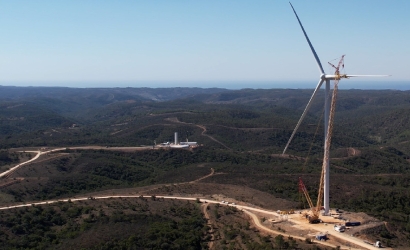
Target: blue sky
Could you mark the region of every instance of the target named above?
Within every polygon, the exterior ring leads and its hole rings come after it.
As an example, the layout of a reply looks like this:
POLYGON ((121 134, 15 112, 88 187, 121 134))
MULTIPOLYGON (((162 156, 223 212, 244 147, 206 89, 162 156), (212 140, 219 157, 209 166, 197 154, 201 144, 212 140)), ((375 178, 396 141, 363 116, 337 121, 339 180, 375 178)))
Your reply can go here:
MULTIPOLYGON (((167 86, 195 86, 200 87, 225 86, 255 87, 265 83, 273 88, 298 82, 312 83, 313 89, 319 75, 314 59, 299 27, 288 1, 215 1, 102 1, 81 0, 61 1, 0 1, 0 85, 25 85, 86 87, 167 86)), ((410 23, 410 0, 387 1, 383 0, 306 1, 294 0, 293 4, 327 72, 332 73, 326 63, 345 54, 345 72, 351 74, 392 74, 389 79, 365 79, 370 86, 374 81, 406 83, 410 81, 409 59, 410 23)), ((361 81, 345 80, 347 86, 355 87, 361 81)))

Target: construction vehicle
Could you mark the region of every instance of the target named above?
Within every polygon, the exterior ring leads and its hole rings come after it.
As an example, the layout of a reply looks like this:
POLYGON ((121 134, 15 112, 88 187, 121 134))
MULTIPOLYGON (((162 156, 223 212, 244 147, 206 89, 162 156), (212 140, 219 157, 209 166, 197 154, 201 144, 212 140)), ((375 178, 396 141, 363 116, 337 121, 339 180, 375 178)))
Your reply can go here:
POLYGON ((338 232, 344 232, 346 230, 346 226, 340 224, 338 225, 334 225, 334 230, 338 232))
POLYGON ((326 241, 328 238, 326 233, 320 233, 316 235, 315 238, 320 241, 326 241))
POLYGON ((303 193, 309 205, 311 212, 310 214, 308 213, 303 214, 303 215, 307 220, 308 218, 309 223, 313 224, 320 223, 319 214, 320 216, 321 204, 319 199, 318 202, 317 206, 314 206, 312 201, 306 188, 301 178, 299 176, 299 191, 303 193))

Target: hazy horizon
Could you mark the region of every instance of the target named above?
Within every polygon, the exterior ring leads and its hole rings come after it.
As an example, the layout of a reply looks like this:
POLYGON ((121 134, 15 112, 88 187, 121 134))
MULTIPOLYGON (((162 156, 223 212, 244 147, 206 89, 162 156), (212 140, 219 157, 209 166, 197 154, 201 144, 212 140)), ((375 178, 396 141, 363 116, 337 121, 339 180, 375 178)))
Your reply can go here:
MULTIPOLYGON (((4 83, 0 83, 0 86, 8 87, 57 87, 80 88, 176 88, 180 87, 197 88, 220 88, 236 90, 241 89, 314 89, 317 83, 312 81, 154 81, 132 82, 128 81, 124 82, 118 81, 113 81, 111 82, 43 82, 26 82, 4 83)), ((352 89, 375 90, 384 90, 388 89, 395 90, 410 90, 410 81, 358 81, 344 80, 339 83, 339 89, 352 89)))

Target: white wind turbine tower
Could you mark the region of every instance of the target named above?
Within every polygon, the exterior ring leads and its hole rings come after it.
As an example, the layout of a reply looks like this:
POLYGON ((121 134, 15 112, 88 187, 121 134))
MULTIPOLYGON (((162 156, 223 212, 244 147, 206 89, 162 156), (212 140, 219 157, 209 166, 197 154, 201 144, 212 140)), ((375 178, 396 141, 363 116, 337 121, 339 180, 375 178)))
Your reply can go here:
MULTIPOLYGON (((286 151, 296 132, 307 113, 311 105, 314 98, 318 91, 321 87, 324 82, 326 82, 325 89, 324 112, 324 133, 325 137, 324 150, 324 156, 323 169, 322 169, 324 185, 323 199, 323 203, 325 210, 325 214, 329 214, 329 155, 330 139, 329 128, 330 108, 330 104, 331 99, 329 94, 330 92, 330 80, 339 80, 342 78, 359 77, 363 76, 376 77, 383 77, 389 75, 353 75, 339 74, 339 70, 340 62, 338 67, 332 66, 336 69, 336 73, 332 75, 325 74, 321 63, 318 56, 313 47, 296 12, 291 3, 290 4, 297 19, 306 39, 315 58, 318 67, 320 72, 320 77, 319 82, 316 87, 292 134, 283 152, 284 155, 286 151)), ((343 60, 343 56, 341 61, 343 60)))

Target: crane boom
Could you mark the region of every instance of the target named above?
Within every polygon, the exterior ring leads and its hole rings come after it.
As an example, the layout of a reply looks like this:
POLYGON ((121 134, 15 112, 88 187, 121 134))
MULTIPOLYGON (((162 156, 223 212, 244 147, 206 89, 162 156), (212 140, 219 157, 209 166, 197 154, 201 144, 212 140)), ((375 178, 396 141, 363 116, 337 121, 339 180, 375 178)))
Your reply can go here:
POLYGON ((304 184, 300 176, 299 178, 299 191, 303 193, 305 196, 310 208, 314 208, 313 203, 304 184))
POLYGON ((317 209, 321 208, 323 197, 323 191, 324 183, 326 168, 326 163, 328 162, 330 153, 330 148, 333 130, 334 120, 338 90, 338 84, 341 78, 343 78, 346 76, 340 74, 340 67, 344 67, 344 56, 343 54, 337 66, 332 65, 334 64, 328 63, 335 69, 335 73, 334 88, 332 94, 331 106, 329 115, 329 119, 327 133, 326 137, 325 146, 321 176, 318 195, 317 204, 317 209))
POLYGON ((319 209, 313 205, 313 203, 305 186, 301 178, 299 176, 299 191, 303 193, 304 194, 309 205, 311 211, 311 215, 306 214, 306 217, 309 221, 309 223, 318 223, 319 221, 319 217, 320 207, 319 209))
POLYGON ((320 181, 316 206, 314 206, 312 201, 304 184, 301 178, 299 178, 299 190, 304 193, 305 197, 309 204, 312 214, 312 215, 307 217, 310 223, 318 223, 319 219, 320 212, 322 208, 322 203, 324 192, 324 182, 326 170, 326 163, 328 162, 330 153, 330 148, 332 136, 336 104, 338 89, 338 84, 341 78, 345 78, 347 75, 340 75, 340 67, 343 67, 344 55, 343 55, 340 60, 337 66, 332 65, 334 64, 328 63, 335 69, 335 73, 334 88, 332 94, 331 106, 329 114, 329 119, 327 133, 326 137, 324 155, 320 181))

